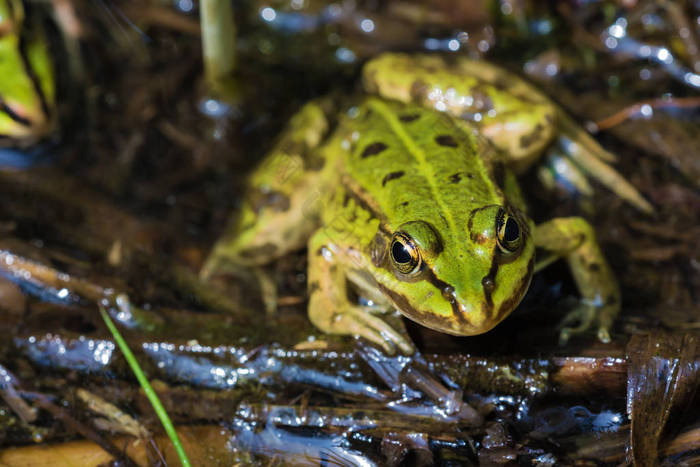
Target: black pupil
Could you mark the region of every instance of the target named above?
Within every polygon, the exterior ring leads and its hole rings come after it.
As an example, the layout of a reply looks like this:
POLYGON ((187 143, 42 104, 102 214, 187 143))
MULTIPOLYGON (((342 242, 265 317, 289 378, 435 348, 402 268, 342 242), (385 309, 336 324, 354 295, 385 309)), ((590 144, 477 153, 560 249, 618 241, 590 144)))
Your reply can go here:
POLYGON ((516 241, 519 237, 519 227, 516 221, 509 217, 506 222, 504 234, 504 242, 512 242, 516 241))
POLYGON ((392 246, 392 255, 395 261, 400 264, 405 264, 411 262, 412 257, 405 245, 398 241, 395 241, 392 246))

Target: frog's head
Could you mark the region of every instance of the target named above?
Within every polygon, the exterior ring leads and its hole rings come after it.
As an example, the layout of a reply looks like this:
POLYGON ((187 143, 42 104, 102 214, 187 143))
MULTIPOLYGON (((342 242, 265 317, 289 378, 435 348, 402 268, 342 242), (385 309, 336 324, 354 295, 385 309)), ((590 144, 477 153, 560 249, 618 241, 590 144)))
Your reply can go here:
POLYGON ((422 221, 407 222, 397 228, 383 248, 375 246, 373 253, 375 264, 381 261, 389 272, 379 282, 379 287, 397 306, 404 315, 430 328, 453 335, 476 335, 490 330, 508 315, 521 301, 530 283, 534 262, 534 245, 531 233, 533 223, 517 209, 493 205, 473 209, 465 218, 466 224, 462 232, 440 235, 430 223, 422 221))

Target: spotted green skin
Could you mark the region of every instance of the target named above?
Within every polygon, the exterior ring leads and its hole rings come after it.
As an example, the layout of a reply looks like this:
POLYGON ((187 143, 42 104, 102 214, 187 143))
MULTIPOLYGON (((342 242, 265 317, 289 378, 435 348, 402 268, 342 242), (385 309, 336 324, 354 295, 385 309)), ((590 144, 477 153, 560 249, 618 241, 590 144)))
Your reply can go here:
POLYGON ((363 70, 363 83, 366 90, 389 99, 407 103, 415 102, 425 107, 445 112, 453 116, 457 122, 467 121, 470 126, 474 127, 494 145, 508 155, 510 167, 518 171, 525 170, 554 138, 556 129, 553 123, 557 116, 557 110, 550 100, 532 86, 501 69, 486 62, 477 62, 464 59, 456 61, 447 68, 443 57, 432 55, 413 56, 402 54, 386 54, 368 63, 363 70))
POLYGON ((24 16, 24 10, 20 0, 0 0, 0 144, 8 141, 12 144, 31 143, 44 136, 52 130, 54 122, 55 92, 55 82, 52 64, 45 38, 39 31, 28 32, 24 16), (19 46, 23 41, 24 47, 19 46))
POLYGON ((507 207, 511 214, 519 216, 524 232, 531 232, 534 226, 524 213, 520 194, 515 183, 507 190, 495 181, 494 171, 499 169, 502 186, 507 170, 497 159, 494 151, 490 151, 493 158, 483 157, 489 149, 472 134, 464 131, 448 116, 420 107, 370 97, 359 105, 356 118, 346 118, 338 131, 346 135, 337 146, 338 156, 333 173, 341 173, 339 186, 321 214, 327 241, 340 250, 355 249, 380 290, 407 316, 433 329, 457 335, 471 335, 485 332, 497 324, 519 303, 530 281, 534 259, 534 243, 528 234, 517 253, 505 257, 498 248, 494 229, 499 207, 507 207), (392 268, 388 250, 392 234, 398 230, 406 230, 422 248, 425 265, 419 280, 402 278, 392 268), (498 285, 491 290, 484 286, 489 280, 498 285), (359 132, 359 136, 354 142, 352 135, 359 132))
POLYGON ((620 305, 618 285, 598 246, 591 226, 581 218, 556 219, 536 227, 529 217, 513 171, 536 157, 552 138, 551 121, 555 108, 538 93, 530 95, 526 83, 500 79, 490 64, 483 71, 475 61, 460 62, 455 66, 429 56, 385 54, 367 63, 363 75, 366 91, 380 95, 363 97, 348 108, 327 97, 310 103, 300 110, 259 168, 251 176, 242 208, 215 247, 203 270, 204 277, 221 268, 259 267, 292 250, 308 246, 309 317, 323 332, 360 335, 392 352, 397 349, 408 354, 413 349, 405 336, 348 298, 348 282, 358 288, 361 295, 380 306, 393 306, 406 316, 429 328, 455 335, 476 335, 492 329, 519 304, 528 287, 535 268, 535 247, 546 250, 549 259, 566 258, 582 296, 582 305, 572 312, 566 324, 581 323, 562 330, 562 339, 597 325, 601 340, 609 340, 608 332, 620 305), (391 242, 397 231, 410 237, 419 250, 423 265, 416 273, 403 274, 392 259, 391 242), (506 212, 519 226, 517 249, 505 252, 497 239, 498 220, 506 212), (477 88, 479 99, 459 100, 458 94, 477 88), (451 90, 449 98, 437 96, 425 89, 451 90), (454 116, 486 112, 478 121, 454 116))

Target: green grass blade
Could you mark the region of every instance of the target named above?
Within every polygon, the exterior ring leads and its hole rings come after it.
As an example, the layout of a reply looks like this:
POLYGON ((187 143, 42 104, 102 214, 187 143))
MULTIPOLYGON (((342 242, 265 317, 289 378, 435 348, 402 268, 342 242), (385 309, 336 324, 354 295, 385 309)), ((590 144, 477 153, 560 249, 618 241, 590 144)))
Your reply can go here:
POLYGON ((191 465, 189 460, 180 441, 176 431, 166 411, 142 370, 133 354, 111 319, 103 307, 98 306, 102 317, 138 381, 143 389, 146 396, 151 404, 162 424, 174 447, 183 467, 190 467, 191 465))

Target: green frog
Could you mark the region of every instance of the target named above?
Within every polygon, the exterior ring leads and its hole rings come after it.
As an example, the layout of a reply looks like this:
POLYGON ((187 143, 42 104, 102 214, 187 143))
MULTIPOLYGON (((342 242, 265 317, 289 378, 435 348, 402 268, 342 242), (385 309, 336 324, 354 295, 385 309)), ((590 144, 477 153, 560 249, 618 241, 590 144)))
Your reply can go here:
POLYGON ((25 21, 25 12, 21 0, 0 0, 0 144, 8 141, 12 144, 30 144, 45 136, 53 129, 55 112, 55 82, 52 64, 45 36, 39 31, 29 31, 25 21))
POLYGON ((414 349, 404 334, 389 326, 376 312, 393 308, 422 325, 451 335, 475 335, 489 331, 515 309, 528 289, 533 273, 560 257, 566 259, 581 296, 580 302, 563 320, 560 341, 594 327, 600 340, 606 342, 621 301, 618 283, 597 242, 593 227, 581 217, 557 218, 536 226, 531 219, 516 179, 555 139, 568 148, 571 161, 645 213, 652 209, 648 202, 608 164, 613 158, 544 95, 523 80, 491 64, 459 57, 386 53, 365 63, 362 76, 365 96, 340 110, 332 97, 323 98, 305 105, 291 120, 275 146, 251 176, 242 206, 201 271, 205 277, 222 268, 238 269, 263 265, 293 250, 308 246, 308 314, 313 324, 326 333, 360 336, 392 352, 410 353, 414 349), (364 305, 348 297, 351 285, 368 301, 364 305), (535 249, 545 252, 544 260, 535 263, 535 249))

